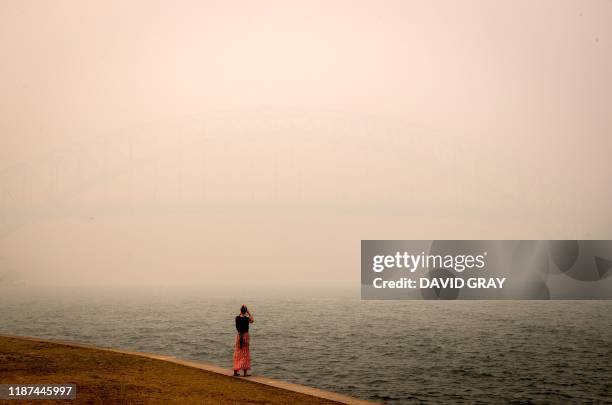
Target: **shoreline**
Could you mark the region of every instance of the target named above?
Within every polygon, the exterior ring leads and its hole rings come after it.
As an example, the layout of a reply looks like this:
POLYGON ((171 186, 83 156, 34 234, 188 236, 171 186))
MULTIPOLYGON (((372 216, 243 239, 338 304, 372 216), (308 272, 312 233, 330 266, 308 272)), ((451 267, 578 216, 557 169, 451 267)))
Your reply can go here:
MULTIPOLYGON (((263 391, 267 394, 269 403, 282 403, 286 401, 295 402, 301 400, 314 403, 358 405, 374 404, 372 402, 342 394, 256 375, 248 377, 232 377, 233 371, 210 364, 182 359, 173 356, 163 355, 112 348, 93 346, 70 341, 44 339, 39 337, 0 334, 0 359, 5 352, 14 355, 34 356, 29 351, 36 350, 37 346, 44 345, 44 349, 59 351, 57 355, 61 356, 62 348, 86 351, 90 355, 101 359, 95 360, 97 365, 101 360, 110 360, 114 356, 131 356, 127 361, 138 363, 135 369, 142 373, 142 368, 150 364, 141 364, 140 360, 163 362, 155 365, 157 372, 170 375, 174 371, 173 367, 165 367, 164 364, 169 365, 186 367, 206 373, 223 382, 223 389, 213 384, 206 393, 218 398, 219 403, 223 403, 223 394, 233 394, 233 390, 239 390, 250 384, 249 390, 263 391), (2 346, 16 346, 16 354, 2 346)), ((129 366, 128 368, 109 372, 109 376, 120 374, 131 377, 129 366)), ((35 369, 21 370, 27 375, 34 375, 40 379, 40 370, 35 369)), ((19 371, 6 368, 0 368, 0 377, 19 371)), ((37 361, 50 359, 50 354, 36 353, 37 361)), ((4 383, 37 383, 37 381, 0 381, 4 383)), ((79 389, 85 387, 77 387, 77 402, 79 397, 79 389)), ((197 375, 198 378, 204 378, 208 375, 197 375)), ((184 383, 188 390, 190 384, 184 383)), ((70 370, 60 370, 65 373, 70 370)), ((55 381, 59 383, 69 381, 55 381)), ((227 399, 230 403, 234 399, 227 399)), ((86 364, 86 359, 81 361, 86 364)), ((199 390, 203 387, 198 385, 199 390)), ((141 382, 146 385, 146 381, 141 382)))

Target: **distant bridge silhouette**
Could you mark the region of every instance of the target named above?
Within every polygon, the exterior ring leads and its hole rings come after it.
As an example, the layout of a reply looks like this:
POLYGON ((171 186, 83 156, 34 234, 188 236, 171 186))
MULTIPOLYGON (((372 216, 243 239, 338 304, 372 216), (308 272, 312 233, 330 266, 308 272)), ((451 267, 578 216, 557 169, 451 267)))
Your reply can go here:
MULTIPOLYGON (((315 160, 322 157, 331 184, 335 180, 342 181, 344 175, 359 176, 372 180, 385 173, 372 171, 367 163, 375 161, 376 157, 397 155, 400 137, 409 137, 413 147, 431 147, 431 143, 414 124, 403 124, 385 117, 330 111, 307 113, 301 111, 276 113, 258 111, 240 115, 229 111, 187 116, 156 122, 140 127, 90 139, 13 166, 0 171, 0 238, 28 223, 44 217, 63 215, 88 215, 88 205, 74 200, 76 196, 119 178, 133 179, 136 188, 143 179, 152 185, 145 202, 131 201, 132 205, 151 212, 167 210, 169 206, 188 212, 238 211, 247 207, 251 210, 275 212, 294 209, 305 211, 371 209, 376 204, 351 205, 346 196, 346 188, 343 184, 323 190, 326 202, 312 201, 308 197, 315 185, 308 181, 308 171, 318 164, 315 160), (342 167, 346 152, 369 155, 363 166, 352 162, 346 169, 342 167), (221 191, 229 187, 234 192, 224 195, 221 191), (343 170, 363 172, 343 174, 343 170), (312 161, 308 162, 306 156, 311 156, 312 161)), ((111 212, 119 207, 100 202, 111 212)))

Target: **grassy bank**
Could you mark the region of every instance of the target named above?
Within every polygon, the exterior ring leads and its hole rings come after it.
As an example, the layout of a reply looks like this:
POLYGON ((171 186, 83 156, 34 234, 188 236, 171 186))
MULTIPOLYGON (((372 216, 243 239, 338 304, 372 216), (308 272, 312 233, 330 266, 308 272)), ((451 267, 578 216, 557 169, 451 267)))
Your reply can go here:
MULTIPOLYGON (((0 383, 32 384, 55 383, 72 383, 77 385, 77 401, 55 401, 58 403, 174 403, 239 404, 336 404, 331 401, 307 395, 259 384, 242 378, 236 378, 168 362, 139 356, 89 348, 73 347, 60 344, 0 336, 0 383)), ((26 403, 10 400, 11 404, 26 403)), ((54 401, 45 401, 41 403, 53 403, 54 401)))

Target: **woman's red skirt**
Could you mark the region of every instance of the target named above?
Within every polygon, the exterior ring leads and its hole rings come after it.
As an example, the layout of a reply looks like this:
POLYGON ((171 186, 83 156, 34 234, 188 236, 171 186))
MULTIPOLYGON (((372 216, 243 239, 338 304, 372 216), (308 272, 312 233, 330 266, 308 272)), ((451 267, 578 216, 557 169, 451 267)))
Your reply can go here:
POLYGON ((235 342, 235 346, 233 358, 233 370, 249 370, 251 367, 250 361, 249 338, 249 333, 247 332, 242 334, 242 347, 240 347, 240 335, 236 334, 235 342))

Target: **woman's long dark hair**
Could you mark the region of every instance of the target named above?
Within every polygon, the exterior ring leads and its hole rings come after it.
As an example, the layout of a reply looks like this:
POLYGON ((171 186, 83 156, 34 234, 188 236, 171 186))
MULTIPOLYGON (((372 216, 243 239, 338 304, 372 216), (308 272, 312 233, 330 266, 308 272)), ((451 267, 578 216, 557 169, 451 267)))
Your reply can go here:
MULTIPOLYGON (((243 347, 244 338, 243 336, 243 332, 239 332, 239 348, 242 349, 243 347)), ((244 305, 242 305, 240 309, 240 312, 243 316, 248 311, 247 307, 244 305)))

